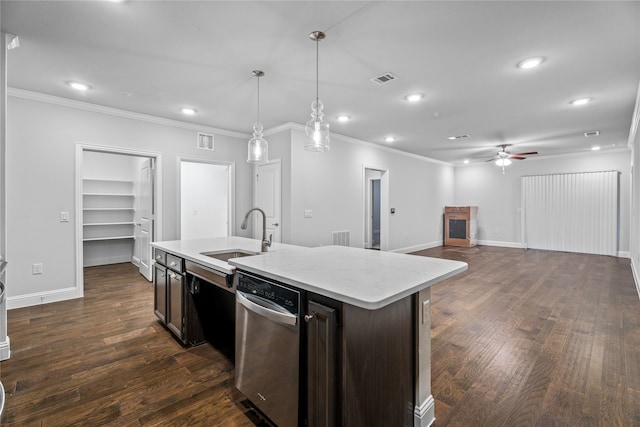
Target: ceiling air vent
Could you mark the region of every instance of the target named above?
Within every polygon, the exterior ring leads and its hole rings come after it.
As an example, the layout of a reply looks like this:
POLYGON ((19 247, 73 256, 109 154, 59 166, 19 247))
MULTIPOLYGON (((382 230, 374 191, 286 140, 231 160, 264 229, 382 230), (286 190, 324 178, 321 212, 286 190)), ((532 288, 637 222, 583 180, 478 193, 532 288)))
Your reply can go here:
POLYGON ((199 132, 197 136, 197 147, 198 149, 209 150, 213 151, 214 149, 214 135, 210 134, 201 133, 199 132))
POLYGON ((599 136, 600 132, 596 130, 596 131, 585 132, 584 135, 586 137, 599 136))
POLYGON ((381 85, 389 82, 398 78, 397 77, 391 73, 386 73, 384 74, 379 76, 371 79, 371 80, 379 85, 381 85))

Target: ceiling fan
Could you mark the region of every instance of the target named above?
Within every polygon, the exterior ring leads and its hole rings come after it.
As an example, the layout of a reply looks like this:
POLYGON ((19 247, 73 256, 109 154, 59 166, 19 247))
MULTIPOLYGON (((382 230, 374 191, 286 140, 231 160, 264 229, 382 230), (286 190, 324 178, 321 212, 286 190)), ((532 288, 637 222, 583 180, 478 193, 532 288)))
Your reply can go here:
POLYGON ((505 149, 511 145, 508 144, 504 144, 496 146, 502 149, 498 152, 497 152, 495 156, 490 159, 486 160, 486 162, 495 161, 496 166, 501 166, 503 174, 505 173, 505 166, 511 165, 511 159, 518 160, 523 160, 527 158, 524 156, 535 155, 539 153, 536 152, 511 153, 505 149))

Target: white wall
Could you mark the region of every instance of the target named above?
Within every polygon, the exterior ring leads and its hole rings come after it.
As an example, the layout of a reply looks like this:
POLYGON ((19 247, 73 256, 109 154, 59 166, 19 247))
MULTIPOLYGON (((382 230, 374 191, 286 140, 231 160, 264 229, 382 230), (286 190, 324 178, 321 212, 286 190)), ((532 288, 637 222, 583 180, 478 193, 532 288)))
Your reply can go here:
MULTIPOLYGON (((247 190, 237 192, 235 211, 237 225, 251 205, 251 166, 246 163, 246 139, 219 134, 215 138, 215 151, 211 152, 196 149, 196 126, 180 126, 177 122, 148 120, 145 116, 135 120, 122 112, 115 113, 103 107, 91 109, 75 103, 44 96, 32 96, 11 92, 8 100, 7 171, 7 220, 10 225, 7 235, 7 257, 12 261, 8 274, 8 308, 29 304, 69 298, 76 290, 75 230, 77 218, 72 214, 75 210, 75 155, 77 143, 130 149, 161 154, 163 192, 158 239, 168 240, 175 239, 178 233, 177 177, 177 157, 181 156, 237 163, 236 174, 236 187, 247 190), (43 263, 44 275, 31 275, 32 263, 43 263), (71 222, 61 223, 58 218, 61 211, 72 212, 71 222)), ((204 127, 203 131, 211 133, 212 129, 204 127)))
POLYGON ((619 252, 628 257, 629 251, 630 173, 630 150, 601 151, 595 152, 587 152, 582 155, 547 157, 531 157, 523 161, 515 161, 507 167, 504 176, 501 169, 492 163, 485 163, 457 166, 455 173, 455 204, 460 205, 478 205, 478 238, 481 244, 490 244, 502 246, 521 247, 521 221, 520 217, 521 193, 521 176, 529 175, 614 170, 620 171, 620 207, 619 252))
POLYGON ((366 144, 348 142, 336 135, 332 135, 331 151, 322 153, 304 151, 304 131, 295 128, 291 133, 291 243, 306 246, 331 245, 331 231, 351 230, 351 246, 363 248, 365 227, 364 220, 364 194, 366 187, 363 170, 363 166, 389 171, 389 208, 395 208, 396 213, 389 216, 389 250, 407 252, 441 244, 443 231, 442 216, 444 206, 454 202, 454 169, 452 165, 432 161, 366 144), (312 210, 313 218, 304 218, 304 210, 312 210))

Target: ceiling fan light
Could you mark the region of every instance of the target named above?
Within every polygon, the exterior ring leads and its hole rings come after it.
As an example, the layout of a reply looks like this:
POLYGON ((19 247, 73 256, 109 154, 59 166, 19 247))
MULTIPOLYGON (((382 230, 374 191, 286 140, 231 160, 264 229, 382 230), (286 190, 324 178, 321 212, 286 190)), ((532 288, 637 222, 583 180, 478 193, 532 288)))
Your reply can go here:
POLYGON ((510 165, 512 163, 511 160, 505 157, 506 158, 500 158, 495 161, 495 164, 498 166, 502 167, 510 165))

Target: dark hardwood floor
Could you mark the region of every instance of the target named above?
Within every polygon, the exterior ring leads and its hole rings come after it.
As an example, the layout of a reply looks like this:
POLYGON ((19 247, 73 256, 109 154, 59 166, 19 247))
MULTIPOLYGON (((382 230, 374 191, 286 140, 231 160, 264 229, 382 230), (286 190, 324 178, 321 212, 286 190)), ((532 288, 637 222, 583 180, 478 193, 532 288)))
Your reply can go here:
POLYGON ((432 287, 432 390, 436 403, 436 426, 579 426, 640 427, 640 302, 632 276, 629 260, 612 257, 480 246, 473 248, 434 248, 418 254, 460 260, 469 263, 469 271, 432 287))
MULTIPOLYGON (((432 287, 432 392, 436 401, 436 426, 601 426, 640 427, 640 302, 634 285, 628 259, 492 247, 458 248, 445 247, 422 251, 418 254, 468 261, 470 270, 432 287)), ((153 316, 152 285, 144 280, 130 263, 85 269, 85 298, 14 310, 7 313, 12 358, 1 363, 0 374, 8 394, 2 426, 156 426, 267 426, 233 386, 233 363, 209 345, 185 348, 175 341, 153 316)))

